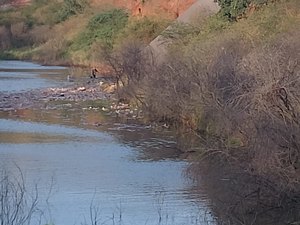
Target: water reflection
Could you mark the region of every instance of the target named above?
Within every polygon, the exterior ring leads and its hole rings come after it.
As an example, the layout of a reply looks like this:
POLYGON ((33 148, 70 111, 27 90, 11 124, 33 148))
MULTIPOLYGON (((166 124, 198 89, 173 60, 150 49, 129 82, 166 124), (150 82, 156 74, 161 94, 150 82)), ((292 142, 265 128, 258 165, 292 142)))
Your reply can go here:
POLYGON ((217 224, 228 225, 234 225, 238 224, 249 225, 270 225, 297 224, 300 220, 300 206, 297 198, 287 198, 284 193, 277 193, 265 180, 262 184, 258 177, 249 176, 249 175, 234 166, 230 166, 221 162, 215 163, 204 161, 202 163, 189 169, 189 175, 199 184, 195 191, 203 190, 209 199, 212 211, 210 212, 213 214, 217 224))
POLYGON ((33 133, 29 133, 11 132, 2 132, 1 130, 0 135, 0 143, 19 143, 17 144, 26 143, 36 143, 59 142, 63 142, 67 140, 67 138, 63 136, 57 135, 49 135, 33 133))
POLYGON ((159 132, 155 132, 149 127, 135 123, 129 124, 120 123, 116 119, 111 117, 98 109, 99 110, 92 109, 88 109, 89 107, 82 106, 69 103, 62 109, 58 109, 43 111, 32 109, 23 109, 6 112, 0 112, 0 117, 15 119, 17 118, 28 121, 51 124, 61 124, 73 127, 78 127, 84 129, 88 129, 101 131, 113 134, 115 138, 116 138, 125 145, 133 147, 139 154, 137 159, 144 160, 154 160, 171 159, 176 160, 182 152, 177 147, 176 140, 169 131, 159 132))
MULTIPOLYGON (((147 127, 129 123, 125 124, 100 111, 103 101, 82 104, 71 102, 57 102, 45 105, 44 110, 34 109, 27 109, 0 111, 0 164, 13 172, 16 163, 23 171, 28 185, 32 187, 37 183, 39 190, 41 203, 50 196, 48 203, 50 207, 46 222, 58 225, 81 224, 83 218, 89 216, 89 210, 92 199, 100 210, 100 223, 109 224, 115 224, 117 215, 122 214, 122 224, 203 224, 204 220, 211 219, 208 199, 204 193, 195 192, 193 183, 182 174, 188 164, 178 159, 179 152, 176 147, 174 137, 168 132, 155 132, 147 127)), ((44 67, 30 63, 11 61, 0 61, 0 79, 7 80, 5 86, 0 86, 0 90, 13 92, 46 86, 61 85, 70 71, 59 67, 44 67), (19 81, 25 84, 19 86, 19 81)))
POLYGON ((27 62, 13 61, 0 61, 0 90, 7 92, 16 92, 25 91, 30 89, 43 88, 53 86, 61 85, 65 84, 61 81, 65 81, 66 75, 68 71, 67 68, 61 67, 49 67, 27 62))
POLYGON ((80 224, 84 215, 87 215, 90 204, 94 195, 105 219, 113 216, 121 203, 123 220, 130 224, 138 224, 146 222, 150 224, 156 224, 160 216, 165 221, 172 221, 172 224, 189 224, 199 217, 199 208, 208 210, 206 199, 198 200, 199 196, 189 196, 189 188, 191 183, 182 176, 181 172, 187 163, 170 160, 148 162, 136 159, 137 153, 136 149, 121 143, 115 137, 97 130, 47 123, 25 122, 21 120, 0 119, 0 135, 4 141, 8 134, 12 136, 0 145, 1 149, 0 154, 1 164, 5 163, 8 168, 12 169, 15 162, 23 169, 27 179, 33 183, 38 182, 41 193, 47 193, 49 180, 54 177, 56 181, 55 192, 50 200, 54 224, 80 224), (36 138, 46 138, 42 142, 36 138), (18 141, 20 134, 22 138, 18 141), (52 141, 53 136, 57 138, 52 141), (23 132, 21 134, 15 131, 23 132))
POLYGON ((15 60, 0 60, 0 69, 2 70, 6 69, 7 70, 17 70, 19 69, 23 71, 23 70, 30 69, 42 69, 46 70, 59 69, 64 69, 64 67, 56 66, 43 66, 36 63, 30 62, 21 61, 15 60))

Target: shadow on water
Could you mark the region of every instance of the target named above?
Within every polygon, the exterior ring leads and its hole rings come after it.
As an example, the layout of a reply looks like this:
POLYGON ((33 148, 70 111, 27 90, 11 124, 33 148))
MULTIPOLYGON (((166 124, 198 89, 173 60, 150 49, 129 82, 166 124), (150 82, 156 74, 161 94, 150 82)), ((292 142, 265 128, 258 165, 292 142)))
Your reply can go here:
MULTIPOLYGON (((182 149, 190 149, 197 148, 199 144, 197 138, 181 141, 176 134, 166 130, 155 131, 150 127, 130 121, 123 121, 101 110, 107 103, 100 100, 82 103, 59 101, 45 103, 43 110, 37 109, 23 109, 4 111, 0 111, 0 151, 2 159, 1 163, 13 158, 28 170, 33 180, 42 174, 45 180, 53 175, 53 169, 60 186, 53 197, 54 214, 57 221, 68 221, 70 225, 82 220, 82 213, 87 215, 91 212, 86 212, 93 195, 100 199, 99 205, 103 224, 115 224, 117 215, 126 214, 126 224, 167 224, 206 225, 211 224, 234 225, 294 225, 299 224, 300 205, 284 200, 278 205, 271 201, 266 201, 267 194, 261 195, 257 185, 257 180, 234 169, 217 164, 212 166, 196 165, 187 170, 187 181, 183 181, 181 172, 185 169, 188 164, 182 160, 182 149)), ((49 85, 64 84, 67 74, 71 75, 77 80, 84 79, 81 74, 88 74, 86 70, 41 67, 35 64, 25 64, 12 61, 5 62, 7 67, 13 65, 15 69, 9 69, 0 64, 0 91, 20 91, 15 88, 9 89, 2 81, 27 83, 29 86, 21 86, 22 90, 28 88, 41 88, 49 85)), ((47 190, 45 184, 41 189, 47 190)), ((120 224, 125 224, 120 220, 120 224)))
POLYGON ((257 177, 251 176, 235 166, 229 166, 220 162, 219 163, 213 162, 203 161, 199 164, 195 164, 190 167, 187 174, 198 184, 196 190, 203 189, 210 200, 213 217, 216 219, 216 224, 227 225, 292 225, 299 224, 300 220, 300 211, 299 196, 294 198, 287 198, 284 193, 277 193, 274 187, 269 186, 266 182, 262 184, 262 181, 257 177))
MULTIPOLYGON (((120 142, 135 149, 139 155, 138 159, 145 161, 151 161, 169 159, 177 160, 182 152, 177 147, 176 139, 170 131, 155 132, 151 127, 127 121, 126 123, 120 119, 112 117, 106 113, 101 111, 101 101, 98 103, 92 102, 82 105, 78 103, 59 103, 59 109, 42 110, 32 109, 22 109, 4 112, 0 112, 0 118, 16 119, 22 121, 38 122, 39 123, 63 125, 104 132, 112 134, 114 137, 118 138, 120 142)), ((0 140, 13 143, 20 142, 25 143, 27 138, 29 142, 36 141, 64 141, 67 137, 56 135, 48 136, 46 140, 43 134, 17 133, 10 133, 0 135, 0 140)))
POLYGON ((186 163, 179 160, 175 139, 170 132, 156 132, 146 126, 132 123, 125 124, 117 118, 112 117, 101 111, 102 102, 83 105, 75 103, 58 102, 58 108, 44 110, 30 109, 25 109, 0 112, 0 140, 1 146, 8 146, 8 157, 16 152, 17 156, 16 161, 23 168, 29 168, 33 177, 38 177, 41 173, 47 177, 51 177, 49 167, 56 169, 55 179, 59 180, 59 188, 51 198, 54 221, 82 221, 83 216, 89 214, 88 209, 94 193, 96 199, 93 206, 101 208, 99 218, 105 224, 116 224, 111 215, 122 213, 122 224, 138 224, 142 222, 146 224, 204 224, 199 221, 212 220, 209 213, 208 200, 204 193, 194 192, 192 183, 187 180, 183 182, 181 171, 185 168, 186 163), (70 218, 67 220, 56 211, 66 211, 70 218), (80 214, 67 204, 71 202, 79 208, 80 214), (180 213, 176 212, 180 208, 180 213))
POLYGON ((51 209, 47 223, 68 225, 81 224, 82 218, 90 214, 89 207, 93 198, 101 211, 101 224, 117 224, 111 218, 121 212, 123 224, 198 224, 199 220, 204 218, 197 208, 209 212, 209 207, 204 193, 202 198, 189 194, 194 185, 181 174, 188 163, 179 160, 174 138, 169 132, 157 132, 145 126, 122 121, 102 111, 102 107, 108 107, 104 101, 90 101, 82 103, 61 100, 46 102, 42 101, 41 108, 16 109, 13 104, 23 104, 22 98, 24 92, 28 98, 39 98, 36 93, 27 90, 48 87, 57 87, 66 83, 68 74, 77 82, 86 82, 88 71, 62 68, 58 67, 45 67, 32 63, 13 61, 0 61, 0 91, 12 97, 5 99, 11 107, 0 109, 0 166, 7 168, 10 172, 15 170, 15 163, 22 169, 29 189, 37 184, 41 203, 50 195, 47 205, 51 209), (20 101, 11 101, 17 96, 20 101))
MULTIPOLYGON (((219 165, 209 166, 203 162, 207 166, 193 166, 188 170, 187 175, 196 185, 191 185, 188 189, 184 190, 184 194, 186 201, 194 202, 195 205, 203 205, 203 202, 210 205, 211 211, 199 206, 199 214, 202 217, 198 219, 195 213, 189 224, 214 224, 233 225, 237 224, 248 225, 267 225, 298 224, 294 222, 300 220, 299 212, 300 208, 299 204, 282 200, 280 205, 265 200, 272 197, 267 194, 259 191, 257 184, 258 181, 242 172, 237 172, 238 170, 219 165), (205 223, 203 222, 205 217, 209 218, 205 223)), ((83 129, 89 131, 100 131, 106 133, 111 134, 126 146, 131 146, 136 152, 138 156, 132 157, 132 160, 153 161, 157 161, 169 159, 174 160, 178 160, 181 153, 177 147, 176 139, 170 131, 156 132, 148 127, 134 123, 122 123, 117 119, 110 116, 95 107, 91 109, 87 106, 78 105, 74 107, 66 104, 63 108, 52 110, 43 111, 28 109, 19 110, 7 112, 0 112, 0 118, 15 119, 22 121, 26 121, 42 123, 48 125, 54 124, 83 129)), ((42 142, 66 142, 71 136, 58 135, 59 131, 54 132, 49 134, 49 129, 46 138, 42 134, 30 133, 26 132, 22 133, 15 133, 11 131, 4 134, 0 133, 0 142, 5 143, 30 143, 34 142, 38 143, 42 142)), ((78 139, 77 140, 93 142, 93 138, 86 135, 82 136, 69 132, 78 139)), ((165 216, 163 219, 170 222, 170 218, 166 218, 168 212, 161 209, 161 213, 165 216)), ((164 193, 161 190, 160 195, 164 193)))
MULTIPOLYGON (((52 109, 43 111, 32 109, 26 109, 4 112, 0 112, 0 118, 3 118, 26 122, 34 122, 45 125, 46 134, 43 133, 43 128, 39 133, 21 132, 17 132, 10 130, 0 132, 0 143, 50 143, 71 141, 75 139, 80 142, 98 143, 99 137, 95 138, 94 135, 74 133, 73 128, 78 128, 89 132, 98 131, 113 135, 116 138, 125 146, 131 146, 136 153, 131 160, 140 161, 180 160, 180 156, 182 152, 178 150, 178 145, 176 137, 169 131, 155 131, 149 127, 135 123, 124 123, 117 118, 112 117, 105 112, 101 112, 101 106, 106 103, 100 102, 91 102, 85 106, 77 103, 68 103, 60 104, 59 109, 52 109), (50 132, 48 125, 62 125, 71 128, 67 135, 60 135, 58 130, 50 132)), ((233 225, 237 224, 248 225, 268 225, 297 224, 295 222, 300 220, 300 205, 282 199, 281 205, 265 199, 272 199, 272 193, 260 192, 257 184, 258 180, 243 173, 238 170, 219 165, 209 166, 203 162, 206 166, 202 165, 198 166, 195 165, 188 170, 187 175, 196 185, 192 185, 182 192, 186 201, 197 205, 210 204, 211 211, 206 208, 199 207, 199 213, 190 218, 190 224, 214 224, 233 225), (199 219, 196 215, 201 215, 199 219), (203 222, 207 216, 207 221, 203 222)), ((168 212, 160 209, 165 222, 172 219, 167 218, 168 212)), ((159 191, 160 195, 165 191, 159 191)))

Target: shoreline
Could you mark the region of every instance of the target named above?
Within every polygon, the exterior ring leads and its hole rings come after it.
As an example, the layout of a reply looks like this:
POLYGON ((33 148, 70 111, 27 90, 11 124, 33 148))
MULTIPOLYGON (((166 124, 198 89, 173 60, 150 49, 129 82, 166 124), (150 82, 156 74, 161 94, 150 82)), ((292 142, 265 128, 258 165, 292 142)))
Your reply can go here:
POLYGON ((27 109, 45 110, 54 109, 58 109, 63 105, 67 103, 80 103, 84 109, 84 103, 88 102, 99 101, 99 110, 113 115, 113 116, 129 120, 135 120, 137 121, 143 118, 143 114, 142 110, 120 101, 119 102, 116 96, 116 86, 112 81, 99 78, 95 80, 88 80, 87 82, 75 83, 61 87, 50 87, 17 92, 0 92, 0 112, 6 112, 27 109))
MULTIPOLYGON (((99 78, 94 80, 88 80, 84 83, 71 83, 67 86, 61 87, 37 89, 16 93, 0 92, 0 111, 14 111, 14 110, 30 108, 41 110, 57 109, 66 102, 83 103, 87 101, 91 101, 102 100, 107 101, 108 104, 104 106, 99 106, 99 113, 104 112, 108 112, 114 115, 122 117, 126 119, 135 119, 135 121, 140 121, 137 117, 139 110, 135 111, 130 105, 118 102, 114 90, 114 84, 110 81, 99 78), (54 108, 48 107, 52 105, 54 108)), ((237 165, 228 164, 224 161, 218 161, 217 157, 208 160, 208 170, 214 169, 215 165, 220 163, 223 172, 225 167, 232 167, 223 174, 220 173, 220 180, 226 185, 227 181, 246 186, 246 190, 239 193, 240 196, 247 196, 246 200, 249 201, 249 205, 243 206, 245 210, 252 210, 252 207, 257 208, 256 213, 260 213, 266 210, 273 210, 262 204, 265 201, 269 201, 275 204, 279 200, 286 200, 281 206, 291 208, 293 205, 291 199, 297 204, 297 193, 295 193, 295 199, 292 199, 293 195, 283 195, 277 196, 277 190, 273 191, 264 185, 263 177, 258 177, 244 170, 237 165), (247 177, 247 179, 242 178, 247 177)), ((199 148, 195 140, 183 139, 184 145, 178 147, 178 158, 188 160, 194 168, 193 175, 196 180, 198 175, 200 180, 202 175, 197 172, 203 170, 196 166, 205 162, 197 157, 197 150, 188 148, 195 144, 199 148)), ((229 202, 229 207, 235 204, 241 200, 237 198, 234 202, 229 202)), ((92 125, 96 127, 102 126, 100 121, 92 125)), ((223 216, 226 218, 234 216, 230 214, 223 216)), ((151 128, 155 129, 157 124, 151 125, 151 128)), ((157 125, 158 127, 163 129, 167 127, 157 125)), ((239 211, 234 211, 238 216, 239 211)), ((212 189, 217 187, 209 187, 212 189)), ((231 195, 235 196, 235 192, 231 195)), ((224 210, 222 207, 220 210, 224 210)))
POLYGON ((112 100, 114 94, 111 92, 105 92, 105 88, 101 87, 103 82, 99 81, 100 82, 92 82, 84 84, 75 83, 62 87, 51 87, 47 88, 35 89, 24 91, 12 93, 8 92, 0 92, 0 111, 6 111, 22 109, 31 108, 45 108, 45 104, 49 102, 58 101, 73 101, 78 102, 78 101, 103 100, 112 100))

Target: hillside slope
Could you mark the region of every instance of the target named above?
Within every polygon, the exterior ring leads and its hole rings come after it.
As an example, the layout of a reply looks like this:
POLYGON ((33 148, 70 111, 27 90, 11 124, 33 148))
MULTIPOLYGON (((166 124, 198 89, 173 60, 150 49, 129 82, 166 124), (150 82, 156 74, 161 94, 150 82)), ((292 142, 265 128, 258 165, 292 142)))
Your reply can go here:
MULTIPOLYGON (((202 1, 197 1, 193 4, 187 9, 176 19, 176 23, 191 24, 196 21, 199 20, 199 17, 205 18, 215 14, 220 10, 220 8, 217 3, 213 0, 200 0, 202 1)), ((167 42, 163 36, 164 35, 160 35, 154 39, 149 45, 152 53, 158 61, 162 61, 164 56, 167 52, 168 40, 167 42)), ((168 30, 172 30, 172 25, 171 25, 166 29, 168 30)))
MULTIPOLYGON (((162 1, 158 0, 91 0, 90 3, 93 7, 110 6, 115 7, 126 8, 134 16, 167 16, 171 18, 175 18, 180 15, 194 3, 198 0, 166 0, 162 1)), ((0 8, 7 8, 12 7, 23 6, 31 3, 33 0, 5 0, 0 2, 0 8)))
POLYGON ((128 9, 132 15, 137 16, 166 16, 172 18, 176 18, 180 15, 197 0, 163 0, 165 1, 157 0, 92 0, 92 4, 96 6, 99 5, 110 5, 114 6, 128 9))
POLYGON ((49 64, 67 64, 86 65, 93 61, 99 60, 99 47, 105 42, 111 42, 111 45, 117 45, 130 40, 147 44, 152 40, 169 25, 172 20, 182 15, 183 12, 193 4, 197 0, 166 0, 162 1, 158 0, 89 0, 64 1, 58 0, 49 1, 31 0, 10 0, 3 2, 2 8, 3 12, 0 16, 0 47, 3 51, 0 55, 1 58, 13 58, 34 60, 49 64), (123 17, 125 23, 121 24, 118 18, 114 23, 114 18, 119 16, 123 17), (104 18, 109 18, 103 25, 97 18, 104 18), (114 9, 122 9, 118 12, 114 9), (104 38, 107 34, 110 38, 104 38), (5 10, 9 8, 13 10, 5 10), (123 13, 121 11, 125 12, 127 16, 123 13))

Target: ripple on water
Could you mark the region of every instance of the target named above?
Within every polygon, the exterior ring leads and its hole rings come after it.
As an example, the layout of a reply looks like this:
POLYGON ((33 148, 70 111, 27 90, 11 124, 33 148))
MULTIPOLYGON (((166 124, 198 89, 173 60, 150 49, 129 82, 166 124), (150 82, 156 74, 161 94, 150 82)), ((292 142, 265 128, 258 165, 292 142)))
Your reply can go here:
MULTIPOLYGON (((61 110, 62 114, 49 110, 45 112, 23 111, 7 119, 12 112, 2 113, 0 121, 0 166, 6 165, 10 171, 16 170, 15 163, 22 169, 29 187, 38 185, 41 203, 49 196, 49 190, 51 186, 51 193, 49 202, 52 218, 47 221, 59 225, 81 224, 89 215, 89 211, 92 201, 100 208, 100 223, 113 224, 112 217, 122 214, 123 224, 157 224, 160 212, 164 218, 161 224, 195 224, 193 218, 199 216, 199 208, 209 210, 206 199, 198 193, 193 191, 193 185, 181 174, 188 163, 174 160, 168 152, 168 157, 161 156, 161 152, 167 152, 175 146, 174 138, 153 133, 142 125, 108 124, 99 117, 98 112, 87 114, 74 112, 61 110), (93 130, 84 128, 79 121, 84 121, 93 124, 100 121, 102 125, 93 130), (140 158, 141 153, 147 157, 140 158), (155 158, 153 153, 159 153, 155 158), (86 114, 86 119, 81 118, 86 114)), ((62 80, 65 76, 60 73, 66 68, 56 67, 45 67, 31 63, 15 61, 0 61, 0 80, 2 72, 2 79, 0 83, 0 91, 6 90, 8 83, 2 86, 4 80, 11 82, 23 89, 30 88, 38 88, 49 85, 58 84, 52 82, 62 80)))
POLYGON ((67 68, 63 67, 53 67, 43 66, 36 64, 28 62, 12 61, 0 61, 0 92, 9 92, 11 93, 46 87, 62 85, 67 73, 67 68))

